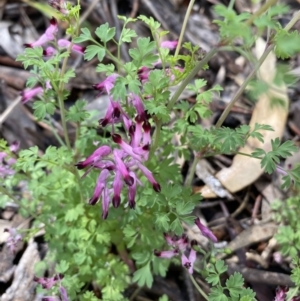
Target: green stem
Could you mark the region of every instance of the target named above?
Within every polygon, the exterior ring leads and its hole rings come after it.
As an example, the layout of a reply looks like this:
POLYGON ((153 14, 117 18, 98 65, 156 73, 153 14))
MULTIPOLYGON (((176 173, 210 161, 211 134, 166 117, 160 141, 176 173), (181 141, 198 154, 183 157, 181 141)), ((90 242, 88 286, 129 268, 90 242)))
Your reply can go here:
POLYGON ((20 207, 27 212, 29 212, 27 213, 35 218, 39 217, 33 212, 29 211, 27 206, 25 206, 17 199, 4 187, 0 185, 0 193, 7 196, 9 198, 16 204, 20 207))
POLYGON ((211 49, 206 55, 194 68, 190 73, 183 81, 175 92, 166 108, 169 110, 171 110, 181 94, 184 90, 186 87, 193 79, 198 73, 209 61, 219 50, 219 49, 215 47, 216 48, 211 49))
POLYGON ((183 23, 181 30, 181 31, 178 42, 174 56, 176 58, 178 54, 181 47, 182 42, 186 28, 188 20, 190 16, 195 0, 190 0, 189 6, 188 6, 183 23))
POLYGON ((256 18, 260 16, 268 10, 271 6, 275 5, 278 1, 279 0, 269 0, 259 8, 245 23, 245 24, 250 26, 256 18))
POLYGON ((240 87, 233 98, 223 112, 218 121, 216 124, 216 128, 220 128, 236 102, 240 97, 246 88, 247 86, 254 76, 271 51, 274 49, 274 45, 270 45, 265 51, 261 57, 258 61, 257 64, 240 87))
POLYGON ((189 167, 188 174, 185 180, 184 186, 186 187, 190 187, 192 183, 196 169, 198 163, 200 159, 200 157, 196 154, 195 154, 193 162, 191 166, 189 167))
POLYGON ((230 2, 228 6, 228 9, 233 9, 234 8, 235 0, 230 0, 230 2))
POLYGON ((159 120, 155 122, 156 125, 153 137, 153 141, 149 154, 149 158, 152 158, 153 155, 158 146, 162 124, 162 120, 159 120))
POLYGON ((202 296, 204 299, 208 300, 208 296, 200 287, 192 275, 190 275, 190 278, 194 285, 198 291, 202 296))

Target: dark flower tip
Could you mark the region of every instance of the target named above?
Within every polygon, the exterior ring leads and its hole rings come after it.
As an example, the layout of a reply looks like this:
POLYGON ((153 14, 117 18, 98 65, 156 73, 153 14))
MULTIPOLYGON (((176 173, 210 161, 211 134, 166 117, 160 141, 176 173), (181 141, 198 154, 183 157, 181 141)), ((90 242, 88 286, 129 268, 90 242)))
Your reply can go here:
POLYGON ((124 178, 125 183, 129 186, 132 186, 134 183, 134 178, 128 175, 128 177, 124 178))
POLYGON ((161 255, 161 251, 155 250, 154 251, 154 255, 158 257, 162 256, 161 255))
POLYGON ((138 123, 142 123, 144 120, 144 116, 140 115, 138 115, 135 117, 135 121, 138 123))
POLYGON ((113 113, 113 117, 115 118, 119 118, 121 114, 120 110, 118 109, 120 108, 114 108, 113 113))
POLYGON ((39 278, 35 276, 33 277, 33 281, 38 282, 39 282, 39 278))
POLYGON ((151 126, 149 122, 147 121, 145 121, 143 125, 143 130, 146 132, 150 132, 151 130, 151 126))
POLYGON ((120 196, 114 195, 112 201, 112 203, 114 208, 118 208, 120 206, 121 200, 120 196))
POLYGON ((156 183, 152 185, 154 186, 153 187, 154 191, 159 192, 161 191, 161 187, 160 184, 156 183))
POLYGON ((184 265, 185 268, 189 269, 191 267, 191 263, 190 262, 186 262, 184 265))
POLYGON ((129 206, 131 209, 135 209, 136 202, 134 201, 136 200, 129 200, 129 206))
POLYGON ((129 128, 129 133, 132 137, 134 135, 135 131, 136 128, 134 124, 132 124, 129 128))
POLYGON ((191 243, 191 245, 192 247, 198 245, 198 244, 196 240, 192 240, 191 243))
POLYGON ((150 149, 150 144, 147 144, 145 145, 141 148, 145 151, 149 151, 150 149))
POLYGON ((52 17, 50 20, 50 24, 52 25, 56 25, 57 23, 57 22, 56 18, 52 17))
MULTIPOLYGON (((112 137, 113 141, 118 144, 119 144, 123 141, 122 140, 121 136, 117 134, 113 134, 112 137)), ((130 184, 129 186, 131 186, 130 184)))
POLYGON ((104 220, 107 219, 108 215, 108 211, 102 213, 102 217, 104 220))
POLYGON ((88 203, 91 205, 95 205, 97 203, 98 199, 98 198, 93 197, 91 198, 90 199, 88 203))
POLYGON ((100 119, 99 122, 99 126, 100 124, 103 128, 104 127, 108 124, 109 120, 107 119, 100 119))
POLYGON ((7 228, 5 228, 3 232, 9 232, 9 229, 7 228))
POLYGON ((26 48, 32 48, 32 45, 27 43, 26 43, 22 45, 26 48))
POLYGON ((79 162, 76 164, 75 165, 77 168, 78 169, 80 170, 85 168, 86 167, 84 163, 83 162, 82 160, 81 162, 79 162))
POLYGON ((58 281, 56 280, 62 280, 64 277, 64 275, 60 273, 54 276, 54 280, 58 281))

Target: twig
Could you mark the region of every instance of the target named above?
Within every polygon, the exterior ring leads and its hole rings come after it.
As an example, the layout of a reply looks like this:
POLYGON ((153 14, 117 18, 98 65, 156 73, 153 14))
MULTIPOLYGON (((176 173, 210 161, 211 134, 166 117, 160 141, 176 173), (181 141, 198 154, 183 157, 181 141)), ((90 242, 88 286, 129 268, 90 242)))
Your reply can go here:
POLYGON ((20 96, 18 96, 8 107, 1 115, 0 118, 0 127, 7 118, 11 113, 16 106, 21 102, 22 97, 20 96))

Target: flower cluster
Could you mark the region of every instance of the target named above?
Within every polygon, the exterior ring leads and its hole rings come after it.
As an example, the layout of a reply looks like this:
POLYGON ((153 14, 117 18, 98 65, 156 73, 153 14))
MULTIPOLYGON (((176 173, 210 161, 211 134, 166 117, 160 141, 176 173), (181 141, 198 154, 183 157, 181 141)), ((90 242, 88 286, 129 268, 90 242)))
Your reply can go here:
POLYGON ((61 280, 63 279, 63 275, 62 274, 58 274, 53 277, 48 278, 44 277, 34 277, 34 281, 40 284, 44 289, 48 290, 55 286, 57 284, 59 284, 59 288, 60 298, 57 296, 44 296, 42 299, 42 301, 69 301, 69 300, 66 289, 61 285, 61 280))
POLYGON ((197 245, 197 241, 193 240, 189 243, 189 241, 186 235, 184 233, 180 238, 176 237, 172 237, 167 234, 164 234, 165 239, 168 245, 172 247, 172 250, 163 251, 159 251, 155 250, 154 253, 155 256, 163 258, 168 258, 168 259, 173 257, 179 255, 181 256, 181 260, 182 266, 186 268, 191 275, 193 273, 193 269, 194 263, 196 259, 196 252, 193 248, 193 246, 197 245), (189 253, 188 257, 185 255, 189 253))
MULTIPOLYGON (((7 159, 8 154, 5 152, 0 152, 0 177, 3 178, 7 176, 12 175, 14 174, 14 170, 10 167, 16 162, 16 159, 11 157, 12 158, 7 159)), ((19 147, 19 143, 17 142, 15 142, 10 145, 10 150, 12 153, 16 153, 17 152, 19 147)))
MULTIPOLYGON (((43 55, 46 57, 50 57, 54 55, 58 52, 58 49, 68 49, 71 45, 71 50, 75 52, 83 55, 86 48, 79 45, 73 44, 69 41, 65 39, 60 39, 56 41, 56 37, 58 30, 58 24, 57 20, 53 17, 50 21, 50 25, 46 30, 35 42, 29 43, 23 45, 28 48, 41 47, 49 43, 55 44, 56 48, 49 46, 43 49, 43 55)), ((23 104, 36 97, 43 95, 44 92, 52 88, 50 82, 51 81, 47 81, 44 88, 40 86, 31 89, 27 89, 21 92, 21 100, 23 104)), ((59 4, 60 1, 52 1, 54 6, 59 4)))
MULTIPOLYGON (((289 290, 289 287, 285 286, 280 286, 282 287, 277 287, 276 290, 276 294, 274 300, 275 301, 286 301, 287 299, 287 294, 289 290)), ((300 296, 295 296, 290 299, 292 301, 298 301, 300 300, 300 296)))
POLYGON ((117 76, 116 74, 112 74, 104 81, 94 85, 95 89, 101 92, 106 92, 109 96, 110 102, 105 115, 99 122, 101 126, 112 125, 112 139, 120 148, 113 149, 109 146, 103 145, 98 148, 86 159, 76 164, 78 169, 88 168, 86 175, 92 168, 101 170, 96 185, 93 196, 89 199, 89 204, 94 205, 102 196, 102 217, 107 219, 110 201, 112 196, 112 203, 115 208, 119 206, 121 202, 121 192, 125 183, 128 188, 128 202, 130 208, 134 208, 137 184, 142 185, 141 181, 139 180, 135 171, 140 170, 152 185, 154 190, 158 193, 161 189, 159 183, 156 181, 151 172, 143 163, 148 160, 151 141, 151 127, 141 99, 137 95, 131 94, 128 97, 128 103, 134 107, 136 111, 136 117, 132 120, 123 109, 119 101, 115 101, 110 95, 117 76), (129 137, 129 142, 123 139, 120 135, 115 133, 114 124, 122 122, 125 129, 129 137), (112 184, 112 188, 107 184, 113 176, 112 184))
MULTIPOLYGON (((155 250, 154 253, 157 257, 166 258, 171 258, 180 254, 181 258, 181 262, 183 267, 187 268, 189 273, 192 274, 193 270, 194 263, 196 260, 196 252, 192 247, 198 244, 194 239, 190 243, 187 237, 184 233, 180 238, 176 237, 172 237, 167 234, 163 234, 168 245, 172 247, 172 250, 163 251, 159 251, 155 250)), ((202 235, 208 238, 214 242, 217 242, 217 238, 215 236, 210 230, 201 223, 199 218, 195 218, 195 223, 201 231, 202 235)))
POLYGON ((4 232, 8 232, 9 236, 7 240, 6 239, 6 244, 8 247, 10 251, 10 252, 14 254, 16 250, 16 246, 18 242, 22 240, 22 236, 19 234, 15 228, 6 228, 5 227, 4 232))

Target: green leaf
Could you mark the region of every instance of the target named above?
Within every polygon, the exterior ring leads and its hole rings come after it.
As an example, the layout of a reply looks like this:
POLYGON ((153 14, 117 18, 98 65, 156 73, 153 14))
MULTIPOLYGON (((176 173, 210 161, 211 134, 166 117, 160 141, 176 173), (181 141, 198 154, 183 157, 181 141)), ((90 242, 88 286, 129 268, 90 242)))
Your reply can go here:
POLYGON ((40 101, 36 101, 33 103, 34 115, 38 120, 40 120, 44 119, 47 113, 51 115, 55 112, 55 106, 53 103, 49 102, 40 101))
POLYGON ((105 55, 105 49, 102 47, 95 45, 88 45, 86 49, 84 54, 84 58, 89 61, 90 60, 91 60, 97 55, 99 61, 101 62, 103 59, 105 55))
POLYGON ((66 120, 69 120, 75 122, 79 122, 83 121, 87 118, 89 117, 89 113, 85 110, 86 105, 87 105, 86 101, 82 100, 77 100, 74 105, 70 107, 66 114, 66 120))
POLYGON ((88 28, 82 28, 81 31, 82 32, 79 37, 74 38, 73 41, 75 43, 80 43, 90 40, 92 38, 91 35, 91 34, 88 28))
POLYGON ((113 26, 113 28, 109 28, 109 24, 107 23, 103 24, 101 26, 96 29, 95 33, 100 39, 103 43, 107 43, 109 41, 115 36, 116 30, 113 26))
POLYGON ((219 275, 220 275, 225 272, 227 271, 227 266, 225 265, 223 260, 218 260, 215 265, 216 270, 219 275))
POLYGON ((172 232, 179 236, 182 235, 183 231, 182 225, 179 219, 177 218, 171 223, 170 228, 172 232))
POLYGON ((153 287, 152 286, 153 281, 153 277, 150 268, 150 263, 139 269, 134 273, 133 280, 135 282, 141 287, 145 285, 149 288, 153 287))
POLYGON ((185 203, 181 201, 176 204, 176 211, 178 215, 186 215, 192 213, 193 209, 195 208, 195 204, 193 202, 189 202, 185 203))
POLYGON ((294 55, 300 51, 300 36, 298 32, 299 31, 288 32, 283 29, 278 31, 277 32, 274 38, 275 46, 275 52, 276 56, 282 59, 286 59, 289 58, 294 55))
POLYGON ((228 278, 226 282, 226 286, 229 291, 231 297, 238 297, 244 284, 244 280, 241 274, 236 272, 228 278))
POLYGON ((68 271, 69 267, 69 263, 65 260, 61 260, 56 266, 55 269, 57 273, 59 273, 63 274, 68 271))
POLYGON ((138 37, 137 36, 137 35, 135 31, 131 29, 127 28, 124 28, 122 32, 121 39, 122 42, 128 42, 128 43, 132 42, 132 38, 138 37))
POLYGON ((105 72, 107 76, 112 74, 114 72, 115 68, 116 67, 112 64, 105 64, 99 63, 96 68, 96 72, 105 72))
POLYGON ((210 293, 208 297, 208 301, 228 301, 228 297, 223 293, 223 289, 222 287, 218 285, 218 286, 212 288, 210 293))

